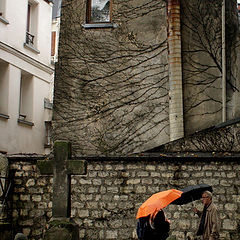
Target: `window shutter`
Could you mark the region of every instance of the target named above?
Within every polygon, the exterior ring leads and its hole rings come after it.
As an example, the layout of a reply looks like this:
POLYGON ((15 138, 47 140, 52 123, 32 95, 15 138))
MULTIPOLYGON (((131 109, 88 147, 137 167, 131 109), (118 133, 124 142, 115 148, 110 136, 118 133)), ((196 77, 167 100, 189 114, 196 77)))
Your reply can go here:
POLYGON ((52 32, 52 36, 51 47, 51 56, 54 56, 55 54, 55 48, 56 36, 56 32, 52 32))

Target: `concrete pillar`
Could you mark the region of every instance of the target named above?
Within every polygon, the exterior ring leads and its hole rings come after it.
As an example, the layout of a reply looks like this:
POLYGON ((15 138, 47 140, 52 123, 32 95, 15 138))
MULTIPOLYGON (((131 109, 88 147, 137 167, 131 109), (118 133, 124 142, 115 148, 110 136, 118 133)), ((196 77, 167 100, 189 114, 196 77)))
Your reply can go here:
POLYGON ((168 50, 169 72, 169 111, 170 133, 170 142, 180 138, 184 137, 184 132, 183 109, 183 94, 182 71, 182 67, 181 44, 181 34, 180 11, 180 0, 168 0, 168 44, 168 50))

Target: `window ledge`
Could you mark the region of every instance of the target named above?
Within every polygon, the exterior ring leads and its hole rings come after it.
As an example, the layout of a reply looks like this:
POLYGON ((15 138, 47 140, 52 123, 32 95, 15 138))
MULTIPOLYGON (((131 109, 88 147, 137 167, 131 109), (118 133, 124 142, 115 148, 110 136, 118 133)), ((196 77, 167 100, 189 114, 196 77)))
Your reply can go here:
POLYGON ((5 24, 7 24, 5 25, 9 24, 9 21, 4 18, 5 17, 0 16, 0 21, 5 24))
POLYGON ((117 24, 113 23, 84 23, 86 24, 82 24, 82 25, 85 29, 94 28, 117 28, 118 26, 117 24))
POLYGON ((0 113, 0 118, 7 119, 11 118, 8 116, 8 115, 0 113))
POLYGON ((38 54, 40 54, 40 51, 32 46, 33 45, 27 44, 29 43, 24 43, 24 47, 38 54))
POLYGON ((32 127, 33 125, 34 127, 34 123, 33 122, 25 121, 27 120, 18 119, 18 123, 24 124, 32 127))

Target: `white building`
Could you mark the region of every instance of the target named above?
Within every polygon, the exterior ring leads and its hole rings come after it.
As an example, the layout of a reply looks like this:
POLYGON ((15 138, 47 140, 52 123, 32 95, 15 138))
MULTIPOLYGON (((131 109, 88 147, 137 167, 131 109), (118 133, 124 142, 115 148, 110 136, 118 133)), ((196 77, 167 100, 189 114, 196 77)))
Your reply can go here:
POLYGON ((51 41, 52 7, 52 1, 46 0, 0 0, 0 152, 11 154, 28 153, 44 154, 49 152, 50 142, 48 135, 52 113, 51 107, 52 93, 52 85, 54 74, 54 70, 51 64, 51 41))

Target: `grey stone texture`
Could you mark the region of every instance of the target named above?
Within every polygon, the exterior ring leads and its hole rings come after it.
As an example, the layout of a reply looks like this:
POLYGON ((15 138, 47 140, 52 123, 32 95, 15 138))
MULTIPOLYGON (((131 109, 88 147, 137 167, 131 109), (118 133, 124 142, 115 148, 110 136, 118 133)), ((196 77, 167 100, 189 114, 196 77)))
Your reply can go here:
MULTIPOLYGON (((200 183, 206 183, 212 185, 214 192, 214 201, 219 208, 221 221, 221 239, 232 240, 239 239, 239 224, 240 214, 238 210, 240 206, 240 166, 237 158, 227 157, 215 158, 211 156, 203 158, 189 154, 190 158, 180 158, 166 157, 162 154, 157 157, 147 157, 143 156, 124 158, 87 158, 87 171, 85 175, 72 175, 71 180, 71 218, 78 227, 79 239, 136 239, 136 216, 138 208, 152 193, 172 188, 179 188, 200 183)), ((22 232, 31 240, 42 240, 52 221, 52 191, 53 177, 48 175, 42 175, 36 165, 38 161, 29 158, 10 161, 10 168, 16 170, 14 194, 14 209, 13 214, 16 231, 22 232)), ((165 208, 166 215, 171 221, 171 239, 185 240, 187 236, 193 236, 199 220, 192 212, 192 203, 181 206, 171 205, 165 208)), ((202 205, 200 201, 195 201, 195 205, 201 210, 202 205)))
POLYGON ((191 135, 187 136, 186 137, 166 144, 152 150, 153 151, 166 152, 191 152, 200 153, 211 152, 212 156, 216 155, 217 153, 221 153, 226 156, 232 153, 238 153, 240 150, 240 117, 234 121, 229 121, 225 123, 219 124, 219 125, 191 135))
MULTIPOLYGON (((83 155, 123 155, 142 152, 169 142, 169 103, 171 99, 169 92, 170 84, 178 88, 176 80, 169 81, 169 76, 174 73, 169 72, 169 58, 168 53, 173 49, 168 49, 168 38, 172 40, 168 34, 167 1, 131 0, 124 1, 116 0, 112 5, 112 22, 117 24, 117 28, 91 29, 82 27, 86 22, 86 4, 84 0, 62 0, 61 27, 59 51, 59 61, 56 66, 56 71, 54 99, 54 119, 53 124, 54 140, 63 139, 72 142, 74 156, 83 155)), ((180 107, 178 103, 183 101, 183 107, 184 131, 186 135, 214 126, 222 122, 222 95, 221 20, 221 1, 217 0, 182 0, 172 2, 180 4, 180 8, 175 11, 181 14, 181 26, 183 93, 183 99, 179 99, 173 107, 176 111, 180 107)), ((240 117, 239 103, 240 99, 240 88, 239 77, 240 72, 239 27, 235 0, 228 0, 226 5, 227 89, 227 121, 240 117)), ((173 55, 172 60, 177 56, 173 55)), ((176 126, 171 122, 172 127, 176 126)))
POLYGON ((125 154, 129 152, 136 152, 145 150, 152 146, 169 141, 168 110, 168 76, 166 8, 166 3, 161 0, 156 2, 145 0, 131 0, 124 3, 120 0, 115 1, 112 6, 113 22, 117 24, 118 28, 92 29, 86 29, 81 25, 86 23, 86 1, 80 0, 71 2, 63 0, 62 4, 61 23, 59 62, 56 67, 56 74, 54 98, 54 118, 53 122, 54 134, 54 141, 63 139, 72 142, 73 155, 93 155, 97 154, 104 155, 125 154))

